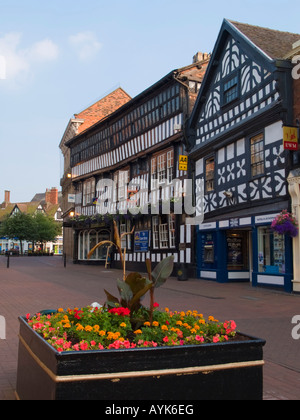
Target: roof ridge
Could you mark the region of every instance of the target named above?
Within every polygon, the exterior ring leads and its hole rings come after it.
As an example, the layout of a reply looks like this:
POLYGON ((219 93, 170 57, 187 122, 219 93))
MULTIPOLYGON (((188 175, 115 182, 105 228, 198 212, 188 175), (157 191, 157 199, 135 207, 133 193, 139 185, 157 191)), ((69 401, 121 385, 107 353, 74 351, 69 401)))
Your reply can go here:
POLYGON ((299 35, 300 38, 300 34, 294 32, 284 31, 276 29, 274 29, 262 26, 249 24, 250 23, 245 23, 228 19, 229 22, 235 25, 235 24, 248 26, 249 27, 262 29, 274 32, 278 32, 278 33, 294 35, 299 35))
POLYGON ((76 117, 86 111, 90 108, 91 108, 98 103, 102 101, 110 96, 114 93, 118 91, 118 90, 122 90, 122 91, 128 98, 132 99, 132 97, 120 86, 116 88, 103 96, 99 97, 101 98, 97 100, 89 105, 85 108, 79 112, 74 114, 75 118, 76 117))

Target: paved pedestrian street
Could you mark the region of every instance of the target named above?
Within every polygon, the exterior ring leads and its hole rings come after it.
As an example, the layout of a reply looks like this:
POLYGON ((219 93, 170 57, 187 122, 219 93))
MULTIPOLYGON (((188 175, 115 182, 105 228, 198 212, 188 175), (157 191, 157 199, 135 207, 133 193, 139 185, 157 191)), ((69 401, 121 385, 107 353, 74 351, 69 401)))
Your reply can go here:
MULTIPOLYGON (((220 320, 234 319, 240 331, 267 340, 264 350, 264 358, 266 363, 264 369, 264 400, 300 400, 300 341, 292 338, 292 329, 296 333, 300 334, 300 326, 292 324, 292 318, 296 315, 300 315, 300 295, 290 295, 280 291, 261 288, 252 288, 249 283, 223 284, 195 279, 183 283, 171 277, 162 288, 156 290, 155 299, 162 308, 168 307, 174 310, 197 310, 207 317, 211 315, 220 320)), ((105 299, 104 288, 117 294, 115 279, 122 278, 122 272, 112 269, 106 270, 101 266, 74 265, 68 262, 65 268, 61 257, 18 257, 10 258, 10 267, 7 268, 6 257, 0 256, 0 316, 5 319, 6 329, 6 339, 0 339, 0 400, 15 400, 15 390, 17 367, 19 316, 37 312, 43 309, 55 309, 59 307, 80 307, 96 302, 103 303, 105 299)))

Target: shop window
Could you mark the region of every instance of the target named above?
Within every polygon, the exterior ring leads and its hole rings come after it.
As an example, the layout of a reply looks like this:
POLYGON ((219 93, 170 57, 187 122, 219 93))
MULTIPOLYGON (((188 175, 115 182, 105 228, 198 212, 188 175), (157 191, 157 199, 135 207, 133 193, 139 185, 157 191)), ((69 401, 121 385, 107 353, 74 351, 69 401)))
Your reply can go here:
MULTIPOLYGON (((122 234, 123 234, 131 232, 132 229, 130 220, 126 220, 119 222, 119 232, 120 238, 122 234)), ((132 244, 132 240, 131 235, 124 235, 121 239, 121 248, 124 249, 131 250, 132 244)))
MULTIPOLYGON (((87 260, 87 256, 90 251, 96 244, 105 240, 110 240, 110 233, 107 231, 88 230, 80 232, 78 239, 78 260, 87 260)), ((96 250, 94 254, 91 257, 92 260, 105 260, 107 253, 107 246, 104 245, 96 250)))
POLYGON ((271 274, 285 274, 286 271, 285 266, 285 243, 284 236, 272 231, 270 227, 259 227, 258 230, 258 271, 262 273, 271 274))
POLYGON ((264 142, 264 138, 263 133, 251 138, 251 173, 252 177, 263 175, 265 170, 265 163, 264 142))
POLYGON ((175 248, 175 215, 173 214, 168 215, 156 216, 152 217, 152 224, 153 246, 154 249, 160 249, 175 248))
POLYGON ((153 247, 154 249, 158 249, 159 247, 159 218, 158 216, 154 216, 152 219, 152 227, 153 243, 153 247))
MULTIPOLYGON (((93 230, 89 232, 89 250, 91 250, 96 246, 98 242, 97 241, 97 232, 93 230)), ((91 259, 96 260, 98 257, 98 250, 97 250, 92 254, 91 259)))

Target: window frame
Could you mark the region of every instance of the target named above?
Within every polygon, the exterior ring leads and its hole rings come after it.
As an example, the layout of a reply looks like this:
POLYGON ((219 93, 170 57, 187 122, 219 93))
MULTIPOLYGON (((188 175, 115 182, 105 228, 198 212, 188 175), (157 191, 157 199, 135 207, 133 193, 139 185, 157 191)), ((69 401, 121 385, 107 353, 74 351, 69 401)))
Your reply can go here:
POLYGON ((240 72, 237 70, 233 72, 228 76, 227 76, 222 84, 222 107, 225 107, 230 105, 231 103, 240 98, 240 93, 241 89, 240 88, 240 72), (236 92, 235 96, 231 97, 230 99, 226 99, 226 94, 233 90, 234 87, 236 87, 235 92, 236 92), (231 85, 228 84, 235 80, 236 79, 235 83, 231 85), (229 86, 226 88, 227 84, 229 86))
POLYGON ((265 176, 265 138, 264 131, 257 133, 256 134, 249 137, 250 161, 250 169, 251 179, 255 179, 260 177, 265 176), (253 147, 255 147, 255 145, 258 145, 261 144, 261 146, 258 151, 253 152, 253 147), (260 166, 262 166, 262 171, 258 173, 256 169, 256 173, 254 173, 254 168, 258 168, 260 166), (254 156, 260 156, 258 155, 262 154, 262 156, 260 160, 256 160, 256 161, 253 160, 254 156), (252 141, 256 139, 258 139, 257 143, 252 143, 252 141))
POLYGON ((215 182, 216 178, 215 176, 216 164, 216 160, 215 155, 210 155, 212 156, 208 156, 205 160, 205 192, 206 194, 213 193, 215 190, 215 182), (214 164, 213 170, 209 172, 212 173, 212 177, 210 178, 208 178, 208 172, 207 170, 209 161, 213 161, 213 166, 214 164), (208 189, 208 183, 211 182, 213 187, 208 189))
POLYGON ((156 154, 151 157, 151 189, 154 190, 158 188, 159 186, 164 185, 166 181, 168 185, 172 184, 174 177, 174 161, 175 155, 174 148, 169 148, 156 154))
POLYGON ((158 215, 152 216, 152 246, 154 250, 161 250, 172 249, 176 248, 176 214, 172 213, 168 215, 158 215))

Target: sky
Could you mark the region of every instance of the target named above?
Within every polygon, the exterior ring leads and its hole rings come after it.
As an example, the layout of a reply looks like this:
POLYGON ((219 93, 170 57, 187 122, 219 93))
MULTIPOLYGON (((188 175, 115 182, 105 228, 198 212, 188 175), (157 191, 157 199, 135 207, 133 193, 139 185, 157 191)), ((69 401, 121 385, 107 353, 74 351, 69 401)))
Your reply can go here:
POLYGON ((11 202, 22 202, 31 201, 35 194, 45 192, 47 188, 59 187, 63 168, 59 145, 70 118, 120 86, 131 96, 135 97, 171 71, 190 64, 196 52, 212 52, 224 18, 279 30, 300 33, 300 0, 277 1, 251 0, 216 0, 212 1, 192 0, 51 0, 0 0, 0 204, 4 199, 4 190, 11 190, 11 202))

